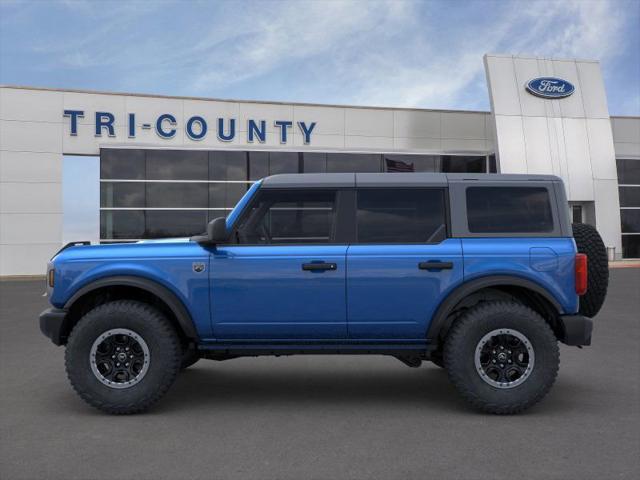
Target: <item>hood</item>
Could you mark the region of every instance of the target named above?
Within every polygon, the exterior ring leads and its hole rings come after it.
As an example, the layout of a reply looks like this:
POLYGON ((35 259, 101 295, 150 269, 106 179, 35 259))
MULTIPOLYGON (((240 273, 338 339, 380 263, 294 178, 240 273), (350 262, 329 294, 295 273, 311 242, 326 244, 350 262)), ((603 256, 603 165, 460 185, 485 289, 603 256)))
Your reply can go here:
POLYGON ((57 263, 62 261, 111 260, 127 258, 132 260, 144 258, 155 257, 192 255, 202 250, 201 245, 185 237, 183 238, 172 238, 152 240, 146 240, 130 243, 109 243, 93 245, 82 245, 70 246, 58 252, 51 261, 57 263))

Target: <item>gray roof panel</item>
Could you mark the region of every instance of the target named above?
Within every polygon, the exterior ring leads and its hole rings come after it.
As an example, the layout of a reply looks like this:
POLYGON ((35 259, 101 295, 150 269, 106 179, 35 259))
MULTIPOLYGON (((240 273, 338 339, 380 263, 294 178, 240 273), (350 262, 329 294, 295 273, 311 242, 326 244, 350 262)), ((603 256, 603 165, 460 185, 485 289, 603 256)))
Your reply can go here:
POLYGON ((439 173, 435 173, 417 172, 413 173, 407 172, 398 172, 394 173, 356 173, 356 187, 408 187, 447 186, 447 178, 445 174, 439 173))
POLYGON ((355 187, 355 173, 320 173, 309 174, 285 174, 275 175, 264 178, 261 188, 304 188, 355 187))
POLYGON ((557 176, 551 175, 527 174, 485 174, 463 173, 447 173, 446 176, 449 182, 481 181, 486 182, 501 182, 508 181, 512 182, 523 181, 557 181, 561 179, 557 176))
POLYGON ((262 188, 336 188, 369 187, 415 187, 446 186, 450 183, 465 183, 479 181, 484 183, 489 182, 550 181, 554 182, 561 181, 559 177, 551 175, 498 174, 447 173, 406 172, 399 173, 320 173, 298 174, 280 174, 267 177, 263 180, 262 188))

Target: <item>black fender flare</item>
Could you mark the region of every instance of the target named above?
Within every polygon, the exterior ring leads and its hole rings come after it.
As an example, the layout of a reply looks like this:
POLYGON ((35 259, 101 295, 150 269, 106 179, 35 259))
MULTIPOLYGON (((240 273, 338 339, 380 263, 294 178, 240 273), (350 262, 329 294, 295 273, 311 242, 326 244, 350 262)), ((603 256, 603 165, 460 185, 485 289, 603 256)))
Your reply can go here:
POLYGON ((430 342, 438 343, 441 332, 446 331, 450 325, 449 315, 457 304, 468 296, 478 291, 488 287, 509 286, 523 287, 536 293, 543 297, 555 310, 559 315, 562 310, 562 306, 547 289, 534 282, 521 277, 508 275, 494 275, 475 279, 460 285, 453 290, 438 307, 433 317, 427 332, 427 341, 430 342))
POLYGON ((126 275, 121 275, 102 278, 91 282, 85 285, 75 292, 65 304, 64 308, 68 311, 76 301, 88 293, 96 290, 102 288, 114 286, 128 286, 138 288, 147 292, 157 297, 165 303, 174 315, 180 327, 187 338, 197 340, 198 336, 190 314, 184 304, 172 291, 155 281, 141 277, 126 275))

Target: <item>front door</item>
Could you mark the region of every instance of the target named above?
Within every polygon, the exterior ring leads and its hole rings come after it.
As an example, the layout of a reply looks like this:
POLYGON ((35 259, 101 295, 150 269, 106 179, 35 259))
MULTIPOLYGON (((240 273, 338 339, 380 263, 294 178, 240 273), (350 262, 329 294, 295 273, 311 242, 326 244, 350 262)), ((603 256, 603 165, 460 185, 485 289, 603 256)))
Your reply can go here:
POLYGON ((446 292, 461 281, 463 276, 461 239, 447 238, 445 188, 360 189, 357 194, 357 243, 349 247, 347 257, 348 337, 359 340, 374 339, 389 339, 424 340, 432 315, 446 292))
POLYGON ((212 320, 215 338, 219 340, 326 340, 346 338, 346 244, 336 244, 337 191, 331 190, 290 190, 265 189, 260 191, 239 220, 233 235, 235 244, 218 246, 212 251, 211 270, 211 290, 212 320))

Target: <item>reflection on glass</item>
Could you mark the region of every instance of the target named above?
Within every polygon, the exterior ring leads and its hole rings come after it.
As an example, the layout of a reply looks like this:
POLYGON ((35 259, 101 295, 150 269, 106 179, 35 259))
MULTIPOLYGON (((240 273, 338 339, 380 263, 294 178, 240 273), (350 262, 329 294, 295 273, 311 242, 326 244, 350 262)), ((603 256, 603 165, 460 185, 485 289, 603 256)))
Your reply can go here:
POLYGON ((146 178, 157 180, 197 180, 206 181, 208 178, 208 171, 207 152, 201 151, 182 151, 160 150, 146 150, 146 178))
POLYGON ((164 182, 158 183, 151 182, 146 184, 146 192, 147 196, 146 207, 153 208, 207 208, 208 204, 208 183, 168 183, 164 182))
POLYGON ((134 149, 100 149, 100 179, 145 179, 145 151, 134 149))
POLYGON ((248 152, 249 160, 249 180, 258 180, 265 177, 269 175, 269 152, 248 152))
POLYGON ((247 183, 211 183, 209 186, 209 208, 233 208, 246 192, 250 185, 247 183))
POLYGON ((100 187, 100 207, 105 208, 143 208, 145 205, 145 183, 139 182, 129 182, 125 183, 111 182, 101 182, 100 187))
POLYGON ((144 220, 144 211, 129 211, 131 210, 120 211, 102 210, 100 213, 100 238, 105 239, 135 239, 144 238, 145 223, 144 220))
POLYGON ((440 168, 439 155, 400 155, 384 154, 384 164, 385 172, 439 172, 440 168))
POLYGON ((327 153, 327 172, 344 172, 349 173, 353 172, 357 173, 374 172, 381 172, 381 160, 382 156, 379 154, 365 154, 343 153, 327 153))
POLYGON ((299 158, 298 153, 292 152, 269 152, 270 175, 290 173, 299 173, 299 158))
POLYGON ((247 180, 248 176, 247 167, 247 152, 241 151, 213 151, 209 153, 210 175, 208 180, 247 180))
POLYGON ((313 152, 303 152, 303 173, 324 173, 327 171, 326 160, 327 155, 325 153, 313 152))
POLYGON ((167 211, 149 210, 145 212, 146 214, 146 221, 145 238, 187 237, 200 233, 206 230, 208 214, 207 210, 197 211, 190 211, 186 210, 180 211, 167 211))

